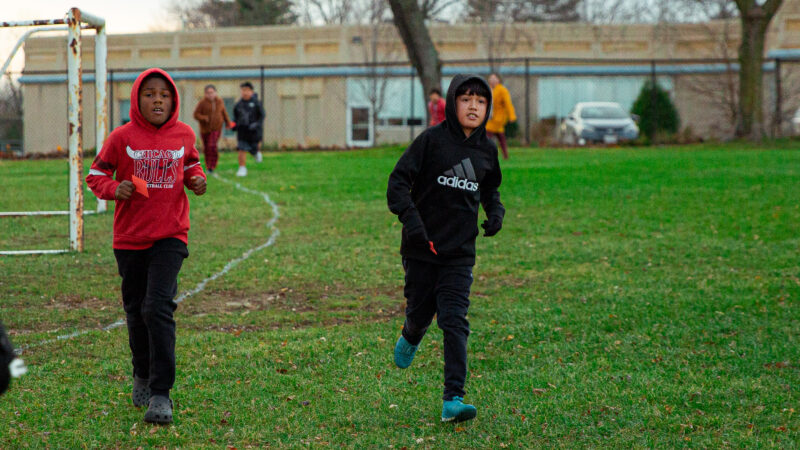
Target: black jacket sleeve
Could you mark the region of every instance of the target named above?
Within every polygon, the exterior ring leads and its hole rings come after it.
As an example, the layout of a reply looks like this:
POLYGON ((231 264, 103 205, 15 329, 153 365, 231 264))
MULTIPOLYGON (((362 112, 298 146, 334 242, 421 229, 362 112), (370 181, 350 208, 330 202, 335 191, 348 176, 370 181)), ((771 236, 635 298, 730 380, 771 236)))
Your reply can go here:
POLYGON ((423 164, 424 158, 424 151, 427 144, 427 137, 424 133, 417 137, 401 156, 389 177, 387 193, 388 206, 390 211, 399 216, 400 221, 406 226, 409 232, 424 230, 424 224, 411 196, 411 190, 423 164))
POLYGON ((238 125, 240 125, 239 120, 240 122, 240 114, 241 116, 240 109, 240 105, 241 101, 237 101, 234 106, 233 109, 233 121, 238 125))
POLYGON ((496 217, 502 221, 506 210, 500 200, 500 195, 498 189, 502 181, 502 175, 496 152, 495 152, 493 168, 486 174, 480 185, 480 200, 486 214, 487 218, 496 217))

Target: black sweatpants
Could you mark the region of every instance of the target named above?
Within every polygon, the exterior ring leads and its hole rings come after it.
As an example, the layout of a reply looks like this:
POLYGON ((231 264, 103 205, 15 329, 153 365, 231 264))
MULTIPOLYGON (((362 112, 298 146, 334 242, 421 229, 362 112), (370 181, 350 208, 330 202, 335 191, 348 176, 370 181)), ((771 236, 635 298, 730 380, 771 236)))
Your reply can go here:
POLYGON ((122 280, 122 297, 127 323, 134 375, 140 378, 149 379, 150 394, 168 396, 175 379, 175 323, 173 314, 177 306, 174 300, 177 293, 177 277, 183 261, 188 255, 187 245, 175 237, 156 241, 152 247, 142 250, 114 250, 115 255, 122 280))
POLYGON ((412 259, 404 258, 405 280, 404 294, 407 300, 406 319, 401 333, 410 344, 417 345, 425 334, 436 314, 438 327, 443 330, 444 348, 444 400, 450 400, 455 396, 463 397, 467 368, 467 340, 469 333, 469 324, 466 317, 469 305, 469 295, 472 282, 472 266, 449 266, 434 264, 412 259))

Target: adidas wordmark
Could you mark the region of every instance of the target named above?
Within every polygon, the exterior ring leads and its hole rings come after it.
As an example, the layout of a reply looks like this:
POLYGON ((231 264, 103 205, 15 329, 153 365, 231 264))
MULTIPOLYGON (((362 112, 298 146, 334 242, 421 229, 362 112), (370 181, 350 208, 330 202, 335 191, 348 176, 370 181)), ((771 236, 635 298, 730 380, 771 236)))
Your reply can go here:
POLYGON ((479 185, 471 162, 469 158, 466 158, 449 170, 445 171, 444 174, 437 178, 437 182, 441 185, 474 192, 479 190, 479 185))
POLYGON ((472 191, 477 191, 479 186, 477 182, 474 182, 454 176, 451 177, 439 176, 437 182, 441 185, 448 186, 465 190, 472 191))

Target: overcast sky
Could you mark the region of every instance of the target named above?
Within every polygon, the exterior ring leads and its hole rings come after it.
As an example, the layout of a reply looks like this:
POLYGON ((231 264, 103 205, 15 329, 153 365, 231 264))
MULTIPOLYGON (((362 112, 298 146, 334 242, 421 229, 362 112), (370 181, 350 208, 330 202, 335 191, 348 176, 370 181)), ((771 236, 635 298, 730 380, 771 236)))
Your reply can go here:
MULTIPOLYGON (((1 21, 12 21, 36 19, 51 19, 63 17, 70 8, 77 5, 82 9, 95 15, 105 18, 108 33, 115 34, 151 31, 162 31, 175 29, 179 27, 179 23, 167 12, 173 0, 133 0, 123 1, 101 0, 22 0, 20 1, 3 1, 0 17, 1 21)), ((0 64, 5 61, 18 38, 25 30, 24 28, 8 29, 0 28, 0 64)), ((22 70, 23 60, 18 54, 13 63, 12 70, 17 71, 22 70)))

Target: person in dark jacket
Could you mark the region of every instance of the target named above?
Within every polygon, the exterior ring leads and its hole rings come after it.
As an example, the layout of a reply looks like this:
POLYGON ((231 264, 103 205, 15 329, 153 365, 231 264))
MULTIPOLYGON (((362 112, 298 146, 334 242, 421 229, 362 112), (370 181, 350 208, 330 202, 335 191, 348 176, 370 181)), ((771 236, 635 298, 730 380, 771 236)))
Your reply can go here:
POLYGON ((501 228, 505 212, 498 190, 502 179, 496 145, 487 138, 485 126, 488 120, 488 108, 491 103, 491 89, 483 78, 473 75, 457 75, 452 81, 446 97, 445 121, 422 132, 406 150, 397 163, 389 178, 387 196, 389 209, 403 222, 401 249, 405 278, 404 294, 407 300, 405 323, 394 350, 395 364, 402 369, 408 367, 434 316, 443 332, 445 369, 442 421, 460 421, 472 419, 476 414, 476 407, 463 403, 467 363, 467 350, 469 293, 473 278, 472 271, 475 261, 475 242, 478 235, 478 207, 482 204, 487 218, 481 225, 485 231, 484 236, 494 236, 501 228))
POLYGON ((11 362, 14 360, 14 353, 13 348, 7 336, 2 323, 0 323, 0 394, 5 393, 9 385, 11 376, 10 369, 11 362))
POLYGON ((259 164, 262 160, 262 155, 260 151, 260 142, 263 137, 263 123, 265 116, 265 112, 252 85, 249 81, 240 84, 241 98, 234 106, 233 115, 234 115, 235 129, 237 132, 237 144, 239 168, 236 174, 238 176, 247 176, 246 161, 246 152, 251 153, 259 164))
POLYGON ((16 358, 14 349, 7 335, 2 322, 0 322, 0 395, 6 392, 9 387, 11 379, 24 374, 27 370, 22 360, 16 358))

